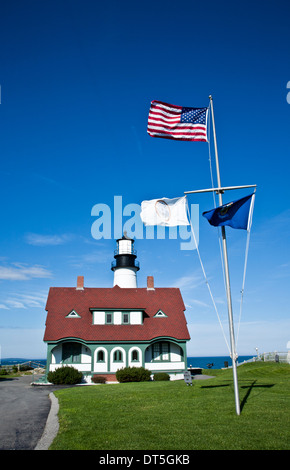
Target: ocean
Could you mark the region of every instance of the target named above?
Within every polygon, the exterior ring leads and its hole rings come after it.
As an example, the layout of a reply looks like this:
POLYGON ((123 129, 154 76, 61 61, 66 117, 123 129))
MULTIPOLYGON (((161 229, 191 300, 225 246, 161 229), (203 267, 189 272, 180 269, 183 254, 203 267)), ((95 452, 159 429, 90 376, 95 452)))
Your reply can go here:
MULTIPOLYGON (((232 361, 230 357, 231 356, 211 356, 209 357, 188 357, 187 360, 187 367, 198 367, 204 369, 220 369, 225 367, 225 362, 227 362, 229 367, 230 366, 232 365, 232 361), (210 368, 209 365, 213 365, 210 368)), ((253 358, 255 356, 239 356, 238 361, 239 364, 243 363, 243 362, 253 358)))
MULTIPOLYGON (((226 361, 230 367, 232 364, 231 358, 228 356, 211 356, 209 357, 188 357, 187 362, 187 367, 198 367, 204 369, 220 369, 224 367, 226 361), (211 368, 207 365, 212 365, 211 368)), ((29 359, 21 358, 3 358, 0 363, 0 365, 8 365, 19 364, 30 361, 34 363, 41 364, 44 368, 46 364, 46 359, 33 359, 27 358, 29 359)), ((247 360, 252 359, 253 356, 239 356, 238 361, 239 364, 247 360)))
POLYGON ((39 365, 41 367, 45 367, 46 365, 46 359, 41 359, 21 358, 2 358, 0 361, 0 365, 16 365, 25 363, 30 362, 32 362, 32 366, 35 367, 39 365))

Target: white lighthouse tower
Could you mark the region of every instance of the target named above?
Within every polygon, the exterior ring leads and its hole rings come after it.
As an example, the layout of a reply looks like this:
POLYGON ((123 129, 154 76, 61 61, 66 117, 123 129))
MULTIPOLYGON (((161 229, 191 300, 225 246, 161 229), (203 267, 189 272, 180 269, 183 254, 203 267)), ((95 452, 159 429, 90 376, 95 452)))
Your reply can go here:
POLYGON ((117 248, 114 253, 114 257, 115 259, 112 263, 111 268, 114 273, 114 286, 117 285, 122 288, 137 288, 137 276, 136 274, 139 269, 139 263, 136 259, 137 255, 134 249, 134 240, 128 238, 126 232, 124 232, 124 236, 120 239, 117 240, 117 248))

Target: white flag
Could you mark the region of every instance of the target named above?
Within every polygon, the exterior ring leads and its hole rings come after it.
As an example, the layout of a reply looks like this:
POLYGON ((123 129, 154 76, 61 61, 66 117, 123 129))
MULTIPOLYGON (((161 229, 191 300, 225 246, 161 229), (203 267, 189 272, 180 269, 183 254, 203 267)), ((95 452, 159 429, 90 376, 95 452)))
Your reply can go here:
POLYGON ((170 199, 164 197, 160 199, 155 199, 147 201, 143 201, 141 204, 141 211, 140 215, 141 219, 145 226, 155 225, 166 226, 170 226, 189 225, 190 223, 187 216, 187 200, 186 196, 178 198, 170 199))

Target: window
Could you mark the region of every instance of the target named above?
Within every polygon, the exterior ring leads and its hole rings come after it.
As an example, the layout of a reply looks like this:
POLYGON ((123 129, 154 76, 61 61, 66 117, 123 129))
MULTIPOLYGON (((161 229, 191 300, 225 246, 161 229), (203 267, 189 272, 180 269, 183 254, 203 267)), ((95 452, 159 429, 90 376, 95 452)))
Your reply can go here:
POLYGON ((97 358, 97 362, 104 362, 104 352, 105 351, 101 350, 99 352, 98 350, 97 358))
POLYGON ((169 359, 169 343, 167 342, 159 342, 161 343, 157 343, 153 344, 153 349, 152 354, 154 362, 155 361, 168 361, 169 359))
POLYGON ((122 362, 123 358, 122 351, 118 350, 117 349, 114 353, 114 354, 113 358, 114 362, 122 362))
POLYGON ((112 324, 113 322, 113 314, 111 312, 107 312, 106 315, 106 324, 112 324))
POLYGON ((123 324, 129 324, 129 313, 123 312, 123 324))
POLYGON ((162 343, 161 346, 162 356, 162 360, 167 361, 169 360, 169 344, 167 343, 162 343))
POLYGON ((154 318, 163 317, 167 317, 167 315, 161 310, 159 310, 154 316, 154 318))
POLYGON ((153 360, 159 360, 161 359, 160 354, 160 345, 159 343, 155 343, 153 346, 153 360))
POLYGON ((62 348, 62 360, 64 364, 80 363, 81 361, 81 344, 73 342, 69 342, 67 343, 63 343, 62 348))
POLYGON ((135 361, 139 361, 139 354, 138 350, 133 350, 132 353, 132 357, 131 355, 132 361, 132 362, 135 361))
POLYGON ((81 318, 79 314, 74 310, 72 310, 67 316, 66 314, 66 318, 81 318))

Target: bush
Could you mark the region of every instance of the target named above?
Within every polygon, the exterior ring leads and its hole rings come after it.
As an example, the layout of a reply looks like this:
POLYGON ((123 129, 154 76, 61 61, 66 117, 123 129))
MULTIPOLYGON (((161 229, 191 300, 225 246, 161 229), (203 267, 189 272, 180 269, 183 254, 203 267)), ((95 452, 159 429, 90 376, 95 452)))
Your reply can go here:
POLYGON ((170 379, 170 378, 169 374, 164 372, 159 372, 161 373, 155 373, 154 376, 154 381, 169 381, 170 379))
POLYGON ((0 375, 5 376, 3 375, 8 375, 8 371, 4 368, 1 368, 0 371, 0 375))
POLYGON ((77 384, 81 382, 82 378, 82 373, 78 371, 78 370, 71 366, 64 366, 57 369, 53 372, 49 372, 47 376, 47 378, 48 382, 59 385, 69 384, 70 385, 77 384))
POLYGON ((91 380, 92 380, 93 383, 98 384, 105 384, 106 382, 106 377, 98 375, 94 375, 91 380))
POLYGON ((117 380, 121 383, 126 382, 134 382, 149 381, 150 379, 151 372, 148 370, 142 367, 127 367, 117 370, 116 375, 117 380))

